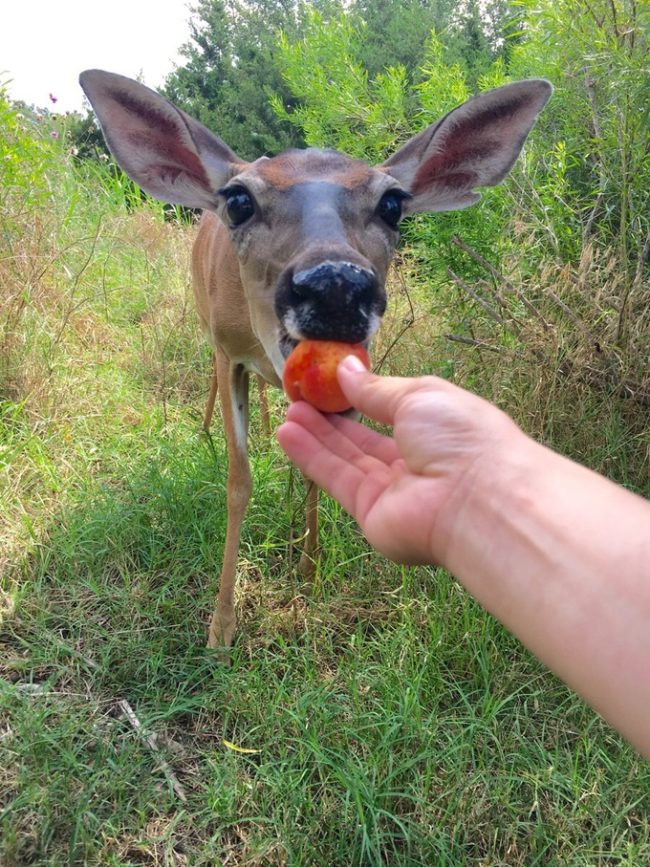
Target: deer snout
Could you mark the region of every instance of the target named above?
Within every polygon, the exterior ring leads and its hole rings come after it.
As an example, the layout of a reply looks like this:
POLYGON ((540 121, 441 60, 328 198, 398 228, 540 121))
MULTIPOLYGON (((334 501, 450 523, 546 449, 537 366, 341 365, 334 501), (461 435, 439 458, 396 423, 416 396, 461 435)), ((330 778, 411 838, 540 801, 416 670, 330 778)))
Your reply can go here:
POLYGON ((315 266, 295 273, 292 280, 292 289, 300 298, 316 300, 320 297, 327 296, 332 303, 336 300, 354 302, 371 301, 377 283, 375 275, 371 271, 349 262, 336 262, 326 261, 315 266))
POLYGON ((385 293, 374 271, 348 261, 331 261, 327 260, 314 266, 296 271, 292 275, 285 290, 277 294, 276 305, 278 316, 288 332, 294 339, 325 339, 356 343, 368 340, 374 332, 385 309, 385 293))

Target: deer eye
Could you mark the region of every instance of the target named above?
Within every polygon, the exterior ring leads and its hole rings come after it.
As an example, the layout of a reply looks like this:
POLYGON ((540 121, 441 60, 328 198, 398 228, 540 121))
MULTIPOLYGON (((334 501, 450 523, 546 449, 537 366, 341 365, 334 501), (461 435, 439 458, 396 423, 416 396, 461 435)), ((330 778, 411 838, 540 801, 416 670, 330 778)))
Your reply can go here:
POLYGON ((245 188, 238 186, 221 190, 226 200, 226 212, 232 228, 242 225, 254 214, 255 210, 254 200, 245 188))
POLYGON ((377 214, 384 222, 392 228, 396 229, 401 218, 402 214, 402 200, 408 195, 398 190, 388 190, 381 198, 377 207, 377 214))

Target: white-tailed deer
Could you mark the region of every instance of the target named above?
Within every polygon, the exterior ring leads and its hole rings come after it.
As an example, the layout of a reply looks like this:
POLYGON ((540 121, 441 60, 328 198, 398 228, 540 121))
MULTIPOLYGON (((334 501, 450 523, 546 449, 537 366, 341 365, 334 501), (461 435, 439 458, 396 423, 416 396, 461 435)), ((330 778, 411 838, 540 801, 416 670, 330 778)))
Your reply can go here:
MULTIPOLYGON (((390 158, 376 168, 332 150, 294 150, 250 163, 243 160, 209 130, 142 84, 112 73, 90 69, 79 80, 97 114, 109 148, 124 171, 148 193, 164 201, 204 210, 192 255, 193 284, 200 321, 214 348, 229 461, 227 495, 228 523, 219 592, 209 631, 209 646, 231 643, 235 627, 234 594, 241 525, 252 489, 247 447, 249 373, 255 373, 271 385, 280 386, 285 358, 301 338, 328 339, 368 344, 378 327, 386 306, 385 277, 396 244, 400 219, 415 212, 461 209, 481 198, 476 188, 498 185, 511 169, 537 116, 550 96, 551 86, 544 80, 519 81, 482 94, 458 107, 402 145, 390 158)), ((317 545, 317 493, 314 487, 308 496, 308 530, 302 564, 311 565, 317 545)))

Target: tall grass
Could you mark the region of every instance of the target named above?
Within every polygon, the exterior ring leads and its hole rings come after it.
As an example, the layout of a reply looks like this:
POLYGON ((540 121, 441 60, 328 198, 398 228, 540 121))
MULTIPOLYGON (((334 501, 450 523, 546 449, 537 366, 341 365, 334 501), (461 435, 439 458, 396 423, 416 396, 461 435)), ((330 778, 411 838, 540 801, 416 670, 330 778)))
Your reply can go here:
MULTIPOLYGON (((0 863, 4 865, 552 865, 639 865, 650 861, 649 766, 440 570, 398 568, 369 551, 350 519, 330 500, 323 501, 323 553, 313 588, 305 588, 292 568, 287 539, 301 535, 301 488, 274 442, 265 438, 254 410, 251 437, 255 491, 243 533, 238 598, 242 626, 229 669, 203 648, 225 533, 225 449, 218 420, 209 439, 198 434, 209 369, 209 352, 198 337, 186 277, 192 229, 139 198, 119 174, 77 166, 62 132, 57 140, 3 103, 4 150, 14 156, 0 163, 1 410, 0 863), (135 730, 122 703, 131 706, 145 731, 135 730)), ((422 279, 421 250, 405 250, 394 272, 391 305, 374 355, 384 370, 405 373, 437 371, 493 396, 535 434, 641 490, 647 463, 642 404, 590 371, 593 347, 571 319, 577 315, 609 353, 607 299, 613 269, 608 257, 594 254, 579 274, 558 272, 552 262, 535 282, 512 257, 506 275, 550 327, 546 328, 515 293, 496 301, 494 277, 472 285, 500 314, 505 326, 453 281, 436 303, 422 279), (586 315, 579 280, 600 290, 603 316, 586 315), (448 340, 461 315, 473 345, 448 340), (565 301, 570 316, 547 293, 549 287, 565 301)), ((626 361, 616 376, 641 382, 645 373, 626 361)), ((283 418, 283 397, 271 400, 274 422, 283 418)))
POLYGON ((0 524, 5 552, 11 549, 12 539, 22 545, 37 532, 33 522, 47 513, 90 460, 96 464, 103 444, 111 435, 154 419, 158 412, 148 401, 153 390, 159 396, 163 413, 172 392, 187 396, 204 387, 202 373, 188 356, 199 348, 190 302, 186 268, 190 230, 164 222, 160 206, 152 202, 131 211, 134 201, 132 184, 115 170, 77 166, 63 130, 56 139, 49 136, 53 123, 11 110, 7 102, 3 103, 4 151, 0 156, 0 229, 3 237, 0 264, 0 398, 6 455, 0 524), (67 448, 66 485, 55 479, 61 471, 58 463, 67 448))

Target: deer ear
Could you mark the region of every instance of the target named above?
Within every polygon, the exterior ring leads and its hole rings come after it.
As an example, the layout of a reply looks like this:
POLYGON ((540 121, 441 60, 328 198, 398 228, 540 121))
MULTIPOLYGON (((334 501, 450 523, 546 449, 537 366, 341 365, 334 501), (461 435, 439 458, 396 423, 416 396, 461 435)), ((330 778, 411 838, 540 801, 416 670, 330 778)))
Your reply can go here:
POLYGON ((198 208, 215 209, 217 191, 236 173, 242 170, 244 164, 231 149, 205 127, 174 106, 161 96, 143 85, 126 77, 99 70, 87 70, 80 75, 80 83, 96 113, 108 146, 118 163, 131 178, 153 196, 167 202, 198 208))
POLYGON ((412 138, 380 167, 395 178, 413 197, 404 201, 405 213, 462 209, 478 201, 480 195, 474 188, 498 185, 510 171, 537 117, 552 93, 552 86, 544 80, 529 80, 506 85, 482 94, 454 109, 439 121, 412 138))

